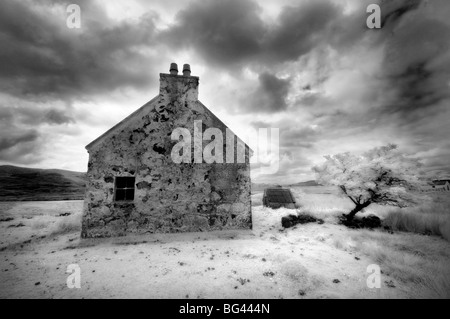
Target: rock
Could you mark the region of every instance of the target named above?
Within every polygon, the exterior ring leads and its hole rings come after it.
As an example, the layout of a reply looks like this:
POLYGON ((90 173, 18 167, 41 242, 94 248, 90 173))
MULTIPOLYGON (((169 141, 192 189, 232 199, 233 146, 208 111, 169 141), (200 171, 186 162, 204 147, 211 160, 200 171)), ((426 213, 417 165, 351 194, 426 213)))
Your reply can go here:
POLYGON ((25 225, 24 224, 20 222, 19 224, 15 225, 10 225, 6 228, 15 228, 24 227, 25 225))
POLYGON ((263 273, 263 276, 269 277, 273 277, 275 274, 275 273, 271 271, 267 271, 263 273))
POLYGON ((322 242, 326 241, 326 235, 321 233, 319 234, 315 237, 316 240, 322 242))
POLYGON ((61 217, 65 217, 71 215, 71 213, 69 212, 65 212, 67 213, 62 213, 57 216, 61 217))
POLYGON ((347 220, 347 215, 343 214, 339 219, 340 219, 340 223, 350 228, 356 228, 354 229, 363 228, 367 228, 371 229, 381 227, 382 223, 380 218, 374 215, 370 215, 366 217, 361 218, 357 217, 355 217, 351 220, 347 220))
POLYGON ((386 286, 390 288, 394 288, 396 287, 393 281, 391 280, 389 281, 385 281, 386 286))
POLYGON ((374 215, 370 215, 361 219, 364 225, 364 227, 369 228, 376 228, 381 227, 381 219, 378 217, 374 215))
POLYGON ((222 198, 221 197, 218 193, 214 192, 212 192, 211 195, 211 200, 214 201, 218 201, 222 198))
POLYGON ((317 219, 309 215, 304 214, 297 216, 298 223, 303 224, 307 223, 316 222, 317 220, 317 219))
POLYGON ((293 226, 298 223, 297 220, 297 216, 293 215, 287 215, 289 216, 282 217, 281 221, 282 227, 287 228, 289 228, 293 226))
POLYGON ((297 224, 302 224, 320 221, 314 217, 306 214, 301 214, 297 216, 295 215, 290 214, 290 215, 284 217, 283 216, 281 221, 282 227, 287 228, 289 228, 297 224))
POLYGON ((333 283, 338 284, 336 283, 340 283, 340 280, 339 279, 335 279, 334 278, 333 283))

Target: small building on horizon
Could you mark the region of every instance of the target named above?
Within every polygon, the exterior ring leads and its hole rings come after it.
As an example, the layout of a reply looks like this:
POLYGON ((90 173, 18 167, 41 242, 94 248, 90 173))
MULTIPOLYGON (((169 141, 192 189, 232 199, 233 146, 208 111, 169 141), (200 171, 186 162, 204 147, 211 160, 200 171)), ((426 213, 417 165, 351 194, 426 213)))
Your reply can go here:
POLYGON ((450 191, 450 180, 433 180, 429 182, 428 181, 428 186, 423 188, 422 191, 425 192, 439 192, 450 191))
POLYGON ((446 191, 450 191, 450 180, 433 180, 433 188, 436 190, 446 191))

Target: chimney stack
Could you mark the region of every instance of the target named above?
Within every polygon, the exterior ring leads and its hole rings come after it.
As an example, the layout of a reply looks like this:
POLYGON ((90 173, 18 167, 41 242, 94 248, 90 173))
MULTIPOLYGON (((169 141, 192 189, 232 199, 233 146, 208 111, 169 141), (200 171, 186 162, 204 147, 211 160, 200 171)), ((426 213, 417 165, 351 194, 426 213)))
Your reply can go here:
POLYGON ((169 69, 171 75, 177 75, 178 73, 178 67, 176 63, 171 63, 170 67, 170 71, 169 69))
MULTIPOLYGON (((170 63, 170 74, 164 73, 160 73, 160 95, 162 97, 161 104, 178 101, 179 105, 185 105, 185 102, 192 103, 196 102, 198 99, 198 93, 199 77, 195 76, 191 76, 191 69, 189 64, 184 64, 182 76, 178 74, 178 67, 176 63, 170 63)), ((195 108, 196 103, 191 106, 195 108)))
POLYGON ((190 76, 191 72, 190 65, 188 64, 184 64, 183 69, 183 75, 186 76, 190 76))

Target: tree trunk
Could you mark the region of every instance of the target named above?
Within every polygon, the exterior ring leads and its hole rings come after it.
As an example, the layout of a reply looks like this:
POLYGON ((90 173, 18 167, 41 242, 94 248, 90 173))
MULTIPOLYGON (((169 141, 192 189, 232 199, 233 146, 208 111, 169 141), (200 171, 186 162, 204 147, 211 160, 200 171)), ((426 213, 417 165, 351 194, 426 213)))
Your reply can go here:
POLYGON ((366 202, 362 204, 357 204, 355 208, 349 213, 346 216, 348 221, 349 221, 353 220, 354 216, 359 212, 363 210, 365 208, 370 205, 370 202, 366 202))

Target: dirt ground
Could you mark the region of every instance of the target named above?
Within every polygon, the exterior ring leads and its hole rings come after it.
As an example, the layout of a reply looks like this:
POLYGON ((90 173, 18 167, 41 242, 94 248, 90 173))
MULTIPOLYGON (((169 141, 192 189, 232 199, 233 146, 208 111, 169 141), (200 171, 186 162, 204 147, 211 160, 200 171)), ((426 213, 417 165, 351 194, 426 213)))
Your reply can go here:
MULTIPOLYGON (((82 209, 83 201, 65 201, 61 202, 0 202, 0 298, 244 298, 413 298, 422 296, 407 283, 401 284, 386 274, 382 274, 381 289, 371 289, 367 287, 368 265, 376 263, 370 257, 360 254, 349 245, 344 249, 337 248, 335 243, 348 237, 349 230, 343 226, 327 222, 323 224, 311 223, 283 229, 279 220, 293 211, 285 209, 274 210, 258 206, 252 207, 253 231, 220 231, 208 233, 161 234, 136 237, 131 236, 111 239, 80 240, 78 225, 82 209), (81 270, 81 289, 67 287, 67 266, 77 264, 81 270)), ((443 245, 449 245, 442 239, 436 239, 443 245)))

